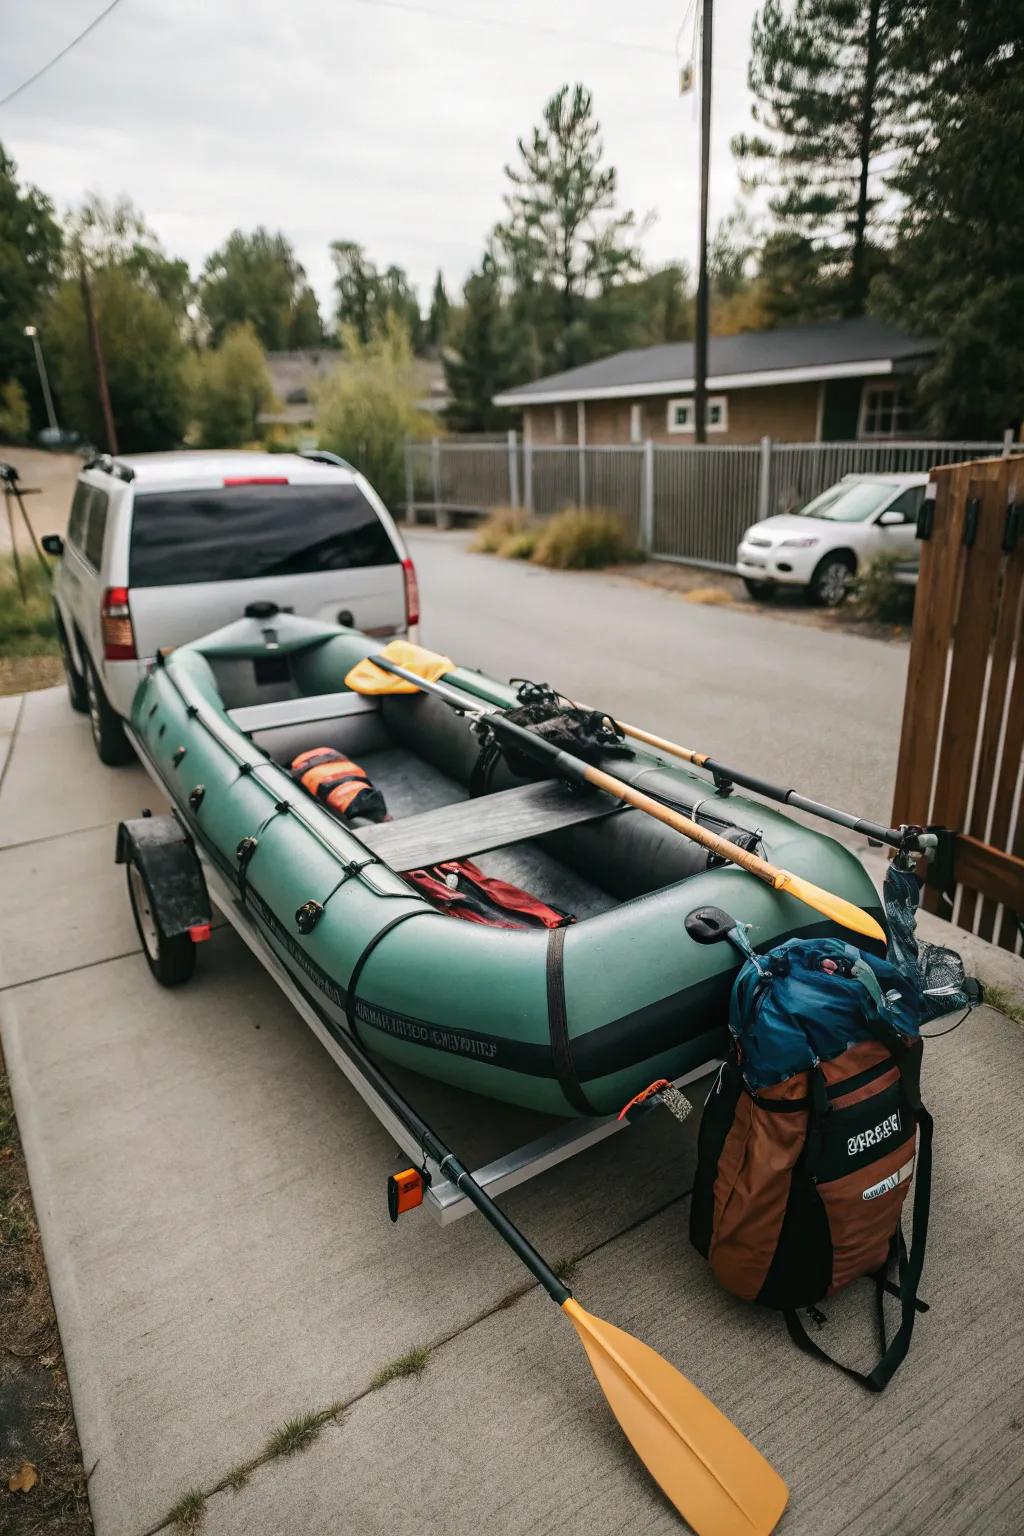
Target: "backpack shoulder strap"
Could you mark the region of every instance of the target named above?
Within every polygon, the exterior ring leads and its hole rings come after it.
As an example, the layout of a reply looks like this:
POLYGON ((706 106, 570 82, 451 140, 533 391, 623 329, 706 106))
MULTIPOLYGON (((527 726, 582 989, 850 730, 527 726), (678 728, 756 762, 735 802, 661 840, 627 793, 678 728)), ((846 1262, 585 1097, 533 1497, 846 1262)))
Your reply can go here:
POLYGON ((900 1227, 893 1238, 894 1255, 898 1261, 898 1285, 895 1291, 901 1305, 900 1323, 891 1341, 885 1340, 884 1295, 892 1291, 883 1269, 876 1277, 882 1356, 870 1372, 862 1373, 834 1359, 816 1344, 807 1333, 796 1310, 788 1309, 784 1314, 790 1337, 804 1353, 832 1365, 870 1391, 881 1392, 893 1377, 909 1350, 916 1313, 928 1309, 917 1297, 924 1263, 930 1207, 933 1121, 927 1109, 920 1102, 915 1108, 919 1134, 919 1146, 913 1209, 913 1232, 909 1255, 900 1227))

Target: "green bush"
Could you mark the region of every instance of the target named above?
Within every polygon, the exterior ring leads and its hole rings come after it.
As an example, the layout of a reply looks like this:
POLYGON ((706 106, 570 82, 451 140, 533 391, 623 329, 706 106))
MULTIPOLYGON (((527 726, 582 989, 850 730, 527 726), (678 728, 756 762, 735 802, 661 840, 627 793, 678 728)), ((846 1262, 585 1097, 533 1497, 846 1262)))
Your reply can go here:
POLYGON ((23 657, 57 653, 57 645, 49 576, 40 566, 33 552, 20 551, 21 570, 26 590, 26 601, 22 600, 11 555, 0 556, 0 658, 23 657))
POLYGON ((395 314, 389 312, 385 325, 364 344, 350 326, 342 329, 344 353, 339 367, 329 374, 317 390, 317 434, 320 447, 339 454, 363 473, 389 507, 395 507, 405 499, 405 440, 426 440, 436 433, 436 424, 416 406, 419 393, 409 335, 395 314))
POLYGON ((568 508, 552 517, 541 526, 536 545, 531 557, 534 563, 560 569, 592 569, 642 557, 631 543, 621 516, 613 510, 568 508))
POLYGON ((866 619, 884 623, 901 624, 911 623, 913 616, 915 588, 897 581, 896 572, 898 567, 907 563, 906 557, 891 552, 879 556, 859 573, 854 582, 853 596, 858 615, 866 619))
POLYGON ((500 553, 505 542, 525 532, 530 516, 523 510, 511 507, 499 507, 492 511, 490 515, 479 525, 471 547, 478 552, 489 553, 500 553))
POLYGON ((253 327, 247 323, 230 331, 217 349, 204 352, 195 357, 190 367, 193 416, 199 445, 208 448, 241 447, 257 439, 259 434, 259 416, 273 401, 273 390, 264 352, 253 327))
POLYGON ((30 433, 30 415, 26 395, 20 383, 13 379, 0 386, 0 441, 15 443, 22 443, 28 440, 30 433))

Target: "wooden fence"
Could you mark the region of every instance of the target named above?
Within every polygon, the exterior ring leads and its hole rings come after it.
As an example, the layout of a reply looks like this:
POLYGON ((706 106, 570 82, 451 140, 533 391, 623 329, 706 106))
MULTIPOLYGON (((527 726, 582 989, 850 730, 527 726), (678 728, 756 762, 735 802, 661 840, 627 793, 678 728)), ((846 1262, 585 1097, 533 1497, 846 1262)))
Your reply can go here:
POLYGON ((923 514, 921 556, 892 822, 943 825, 955 834, 930 868, 924 906, 1005 948, 1020 952, 1024 923, 1024 813, 1021 806, 1024 747, 1024 638, 1021 631, 1024 594, 1024 462, 1014 457, 970 462, 933 470, 923 514))

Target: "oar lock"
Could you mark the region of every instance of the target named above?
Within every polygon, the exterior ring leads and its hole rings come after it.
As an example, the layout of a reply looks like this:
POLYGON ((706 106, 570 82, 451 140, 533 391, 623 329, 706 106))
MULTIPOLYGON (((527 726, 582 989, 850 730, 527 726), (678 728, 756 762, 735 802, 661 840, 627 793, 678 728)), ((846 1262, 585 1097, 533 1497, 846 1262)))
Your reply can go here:
POLYGON ((684 921, 685 928, 690 937, 700 944, 712 944, 727 938, 729 934, 737 925, 737 920, 720 907, 708 906, 695 909, 688 914, 684 921))

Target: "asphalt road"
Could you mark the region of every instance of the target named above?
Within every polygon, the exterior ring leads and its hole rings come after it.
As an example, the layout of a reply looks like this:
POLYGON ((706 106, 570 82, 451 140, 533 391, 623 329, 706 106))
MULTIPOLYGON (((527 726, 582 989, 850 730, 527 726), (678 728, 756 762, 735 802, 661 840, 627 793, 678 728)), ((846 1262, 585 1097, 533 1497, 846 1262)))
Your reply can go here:
POLYGON ((819 629, 757 611, 701 605, 617 574, 556 572, 469 552, 466 534, 414 531, 407 535, 419 576, 422 604, 421 643, 503 679, 513 675, 548 681, 564 693, 604 707, 639 726, 858 814, 889 821, 897 757, 908 651, 907 645, 819 629))

